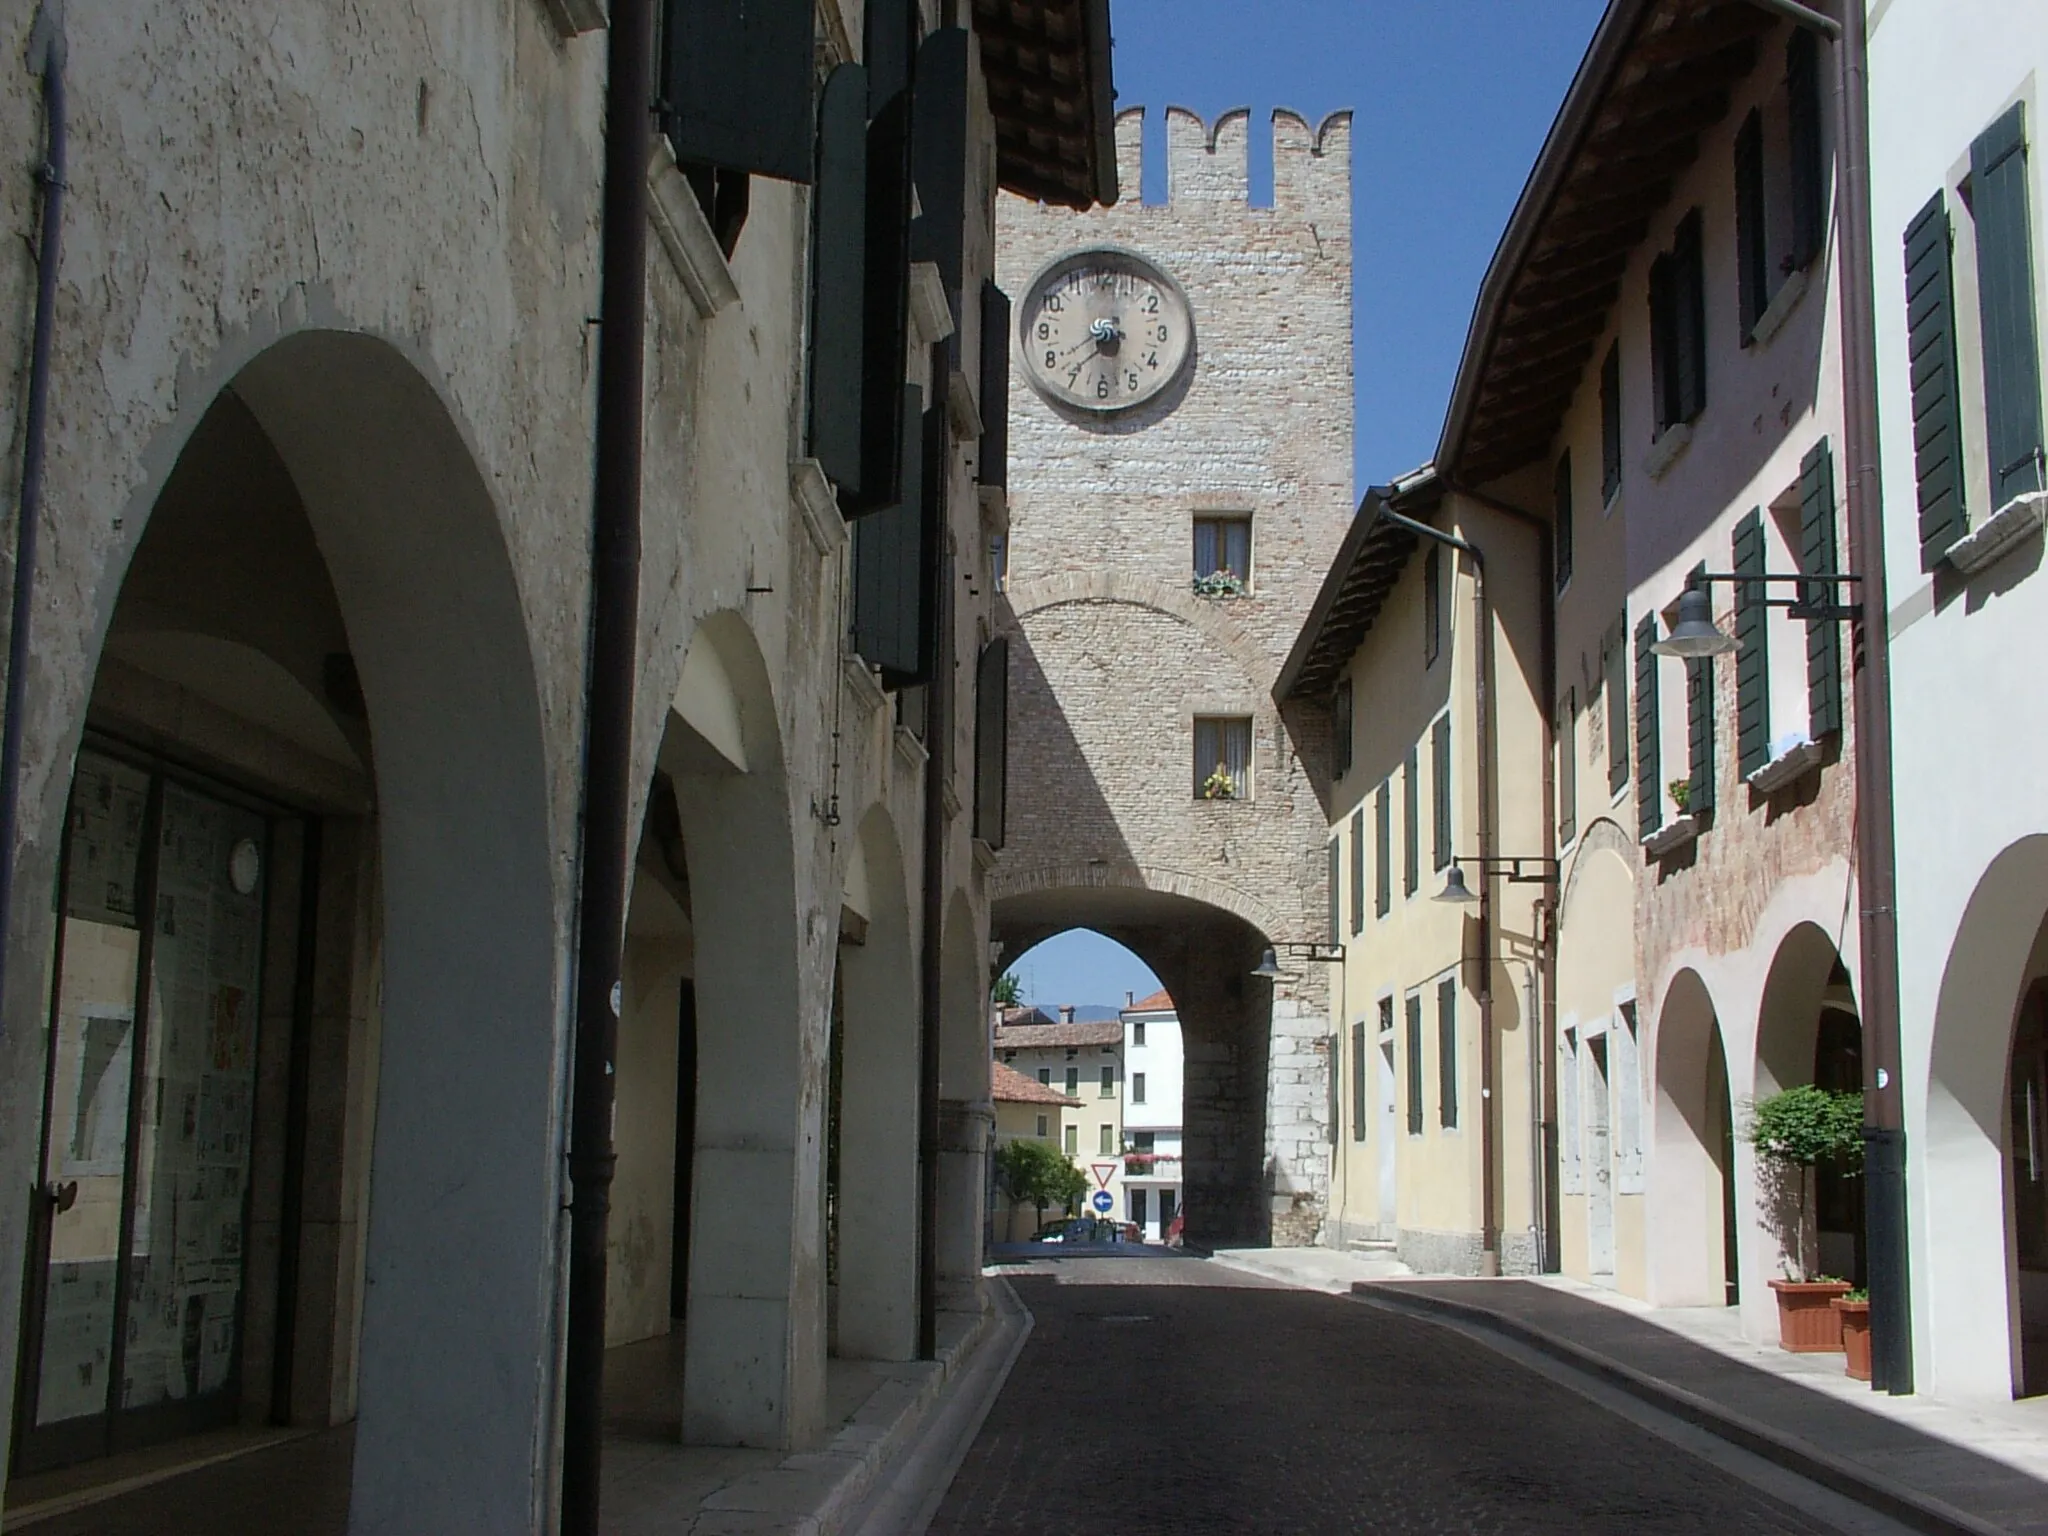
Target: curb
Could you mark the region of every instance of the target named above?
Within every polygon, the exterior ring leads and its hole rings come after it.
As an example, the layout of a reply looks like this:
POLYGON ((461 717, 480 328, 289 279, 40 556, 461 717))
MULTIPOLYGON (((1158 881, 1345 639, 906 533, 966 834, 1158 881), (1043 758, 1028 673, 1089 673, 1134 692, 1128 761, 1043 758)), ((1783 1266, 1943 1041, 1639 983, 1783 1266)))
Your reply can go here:
POLYGON ((1512 1339, 1608 1383, 1656 1407, 1832 1491, 1928 1536, 2009 1536, 2008 1530, 1827 1451, 1797 1435, 1774 1429, 1690 1391, 1623 1364, 1551 1332, 1484 1307, 1427 1294, 1406 1293, 1401 1282, 1357 1282, 1350 1290, 1353 1299, 1385 1310, 1438 1323, 1462 1323, 1512 1339))

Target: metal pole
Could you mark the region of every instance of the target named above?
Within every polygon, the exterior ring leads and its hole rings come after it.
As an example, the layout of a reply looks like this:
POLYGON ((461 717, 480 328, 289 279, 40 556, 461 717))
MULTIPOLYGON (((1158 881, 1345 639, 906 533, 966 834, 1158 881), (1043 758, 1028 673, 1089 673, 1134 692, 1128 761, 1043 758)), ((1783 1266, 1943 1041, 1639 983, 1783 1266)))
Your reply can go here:
POLYGON ((631 853, 632 732, 641 546, 647 168, 651 146, 652 0, 612 0, 609 22, 590 645, 586 719, 585 787, 570 1142, 569 1295, 565 1363, 561 1530, 564 1536, 597 1536, 599 1525, 609 1193, 615 1166, 612 1125, 624 921, 631 853))

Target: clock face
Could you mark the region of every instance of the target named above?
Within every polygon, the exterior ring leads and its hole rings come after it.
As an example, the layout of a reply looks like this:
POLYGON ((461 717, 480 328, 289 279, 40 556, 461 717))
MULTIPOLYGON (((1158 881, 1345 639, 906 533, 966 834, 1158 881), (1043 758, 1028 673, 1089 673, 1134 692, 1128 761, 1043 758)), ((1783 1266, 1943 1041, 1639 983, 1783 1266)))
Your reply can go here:
POLYGON ((1051 264, 1034 282, 1021 309, 1020 340, 1029 377, 1042 394, 1060 406, 1097 413, 1121 412, 1151 401, 1180 376, 1193 354, 1193 323, 1187 300, 1177 284, 1146 260, 1121 250, 1101 249, 1072 253, 1051 264))

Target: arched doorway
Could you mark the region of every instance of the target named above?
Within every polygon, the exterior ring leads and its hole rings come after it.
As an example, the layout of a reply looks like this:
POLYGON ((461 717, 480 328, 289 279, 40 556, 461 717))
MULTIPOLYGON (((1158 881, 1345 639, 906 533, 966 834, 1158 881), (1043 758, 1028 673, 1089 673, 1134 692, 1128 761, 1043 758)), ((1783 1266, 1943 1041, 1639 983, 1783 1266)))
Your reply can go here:
POLYGON ((2019 1369, 2013 1395, 2022 1397, 2048 1394, 2048 977, 2031 981, 2016 1024, 2008 1074, 2008 1184, 2012 1212, 2019 1369))
MULTIPOLYGON (((30 1290, 22 1315, 17 1469, 116 1449, 235 1416, 314 1425, 356 1416, 351 1523, 362 1530, 477 1522, 523 1529, 544 1493, 532 1449, 550 1421, 557 1175, 554 1156, 564 910, 532 644, 493 496, 435 388, 387 343, 352 333, 308 330, 274 344, 169 431, 164 472, 109 520, 130 533, 81 606, 105 632, 47 638, 51 694, 75 701, 63 763, 26 819, 29 842, 63 850, 48 1020, 10 1019, 10 1035, 55 1045, 29 1063, 50 1114, 0 1126, 0 1140, 33 1135, 30 1290), (499 1382, 498 1411, 476 1414, 467 1383, 499 1382)), ((16 910, 51 913, 47 892, 27 891, 16 910)))
POLYGON ((1656 1088, 1653 1116, 1653 1153, 1649 1167, 1650 1300, 1660 1305, 1692 1306, 1735 1305, 1740 1297, 1735 1188, 1734 1120, 1727 1065, 1714 1003, 1698 973, 1687 967, 1674 976, 1664 993, 1655 1042, 1656 1088))

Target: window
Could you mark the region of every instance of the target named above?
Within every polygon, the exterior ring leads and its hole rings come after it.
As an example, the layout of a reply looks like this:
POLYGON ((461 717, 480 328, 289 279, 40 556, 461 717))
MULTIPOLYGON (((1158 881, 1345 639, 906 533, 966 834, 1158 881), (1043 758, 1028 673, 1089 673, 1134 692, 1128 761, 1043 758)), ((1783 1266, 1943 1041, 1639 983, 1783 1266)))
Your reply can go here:
POLYGON ((1038 1139, 1046 1139, 1048 1134, 1048 1116, 1040 1114, 1036 1116, 1036 1135, 1038 1139))
POLYGON ((1771 280, 1767 234, 1764 148, 1761 113, 1753 108, 1736 137, 1734 149, 1735 210, 1740 337, 1743 347, 1751 344, 1755 327, 1770 302, 1771 280))
POLYGON ((1131 1043, 1133 1048, 1143 1048, 1146 1044, 1146 1025, 1143 1020, 1133 1021, 1131 1043))
POLYGON ((1420 887, 1420 776, 1417 749, 1411 746, 1405 760, 1403 774, 1403 857, 1404 861, 1403 880, 1404 895, 1413 896, 1420 887))
POLYGON ((1602 445, 1602 486, 1603 504, 1611 505, 1622 486, 1622 444, 1619 346, 1611 344, 1603 363, 1600 378, 1600 398, 1602 445))
POLYGON ((2039 345, 2035 311, 2036 292, 2032 258, 2024 102, 2004 113, 1971 147, 1970 204, 1976 225, 1976 248, 1992 508, 2002 508, 2018 496, 2043 489, 2043 435, 2039 345))
POLYGON ((1695 208, 1679 223, 1672 250, 1656 258, 1650 272, 1652 367, 1658 436, 1672 426, 1692 422, 1703 408, 1706 400, 1705 302, 1701 215, 1695 208))
POLYGON ((1147 1102, 1147 1074, 1143 1072, 1134 1072, 1130 1078, 1131 1100, 1132 1104, 1143 1104, 1147 1102))
POLYGON ((1350 873, 1352 921, 1351 930, 1354 935, 1363 931, 1365 913, 1366 849, 1364 822, 1364 812, 1362 808, 1354 811, 1351 820, 1351 850, 1350 873))
POLYGON ((1628 728, 1629 712, 1626 612, 1616 618, 1605 639, 1603 651, 1603 686, 1606 696, 1606 743, 1608 758, 1608 786, 1610 796, 1621 793, 1627 782, 1629 766, 1628 728))
POLYGON ((1422 1135, 1424 1123, 1423 1094, 1423 1003, 1420 994, 1411 994, 1405 998, 1406 1048, 1407 1130, 1410 1135, 1422 1135))
POLYGON ((1193 523, 1193 573, 1199 588, 1207 582, 1220 591, 1229 590, 1229 582, 1217 578, 1229 578, 1240 592, 1248 589, 1251 577, 1251 520, 1247 515, 1196 517, 1193 523))
POLYGON ((1041 1085, 1049 1086, 1051 1078, 1050 1073, 1051 1069, 1047 1067, 1040 1067, 1037 1072, 1037 1076, 1038 1080, 1041 1085))
POLYGON ((1822 131, 1822 87, 1817 43, 1811 32, 1796 28, 1787 45, 1787 112, 1792 201, 1792 246, 1786 260, 1787 270, 1804 270, 1821 252, 1828 211, 1827 163, 1822 131))
POLYGON ((1454 975, 1439 980, 1437 992, 1439 1092, 1440 1124, 1447 1129, 1457 1128, 1459 1121, 1458 1088, 1458 1044, 1456 1003, 1457 981, 1454 975))
POLYGON ((1197 717, 1194 722, 1194 796, 1202 800, 1237 800, 1251 797, 1252 721, 1247 717, 1197 717))
POLYGON ((1065 1071, 1065 1091, 1068 1097, 1077 1097, 1079 1072, 1076 1067, 1068 1067, 1065 1071))
POLYGON ((1556 742, 1557 758, 1558 836, 1561 845, 1569 845, 1576 836, 1577 769, 1577 707, 1575 690, 1568 690, 1557 711, 1556 742))
POLYGON ((1433 817, 1434 821, 1434 868, 1441 871, 1453 861, 1452 837, 1452 811, 1453 789, 1450 720, 1446 713, 1433 724, 1431 736, 1433 817))
POLYGON ((1442 595, 1441 586, 1442 546, 1432 541, 1424 557, 1424 635, 1425 667, 1433 665, 1440 655, 1442 640, 1442 595))
POLYGON ((1069 1061, 1073 1061, 1077 1059, 1079 1053, 1078 1048, 1071 1047, 1066 1049, 1065 1055, 1065 1059, 1069 1061))
POLYGON ((1559 457, 1555 470, 1553 492, 1554 528, 1553 558, 1555 589, 1561 595, 1569 585, 1573 570, 1573 506, 1571 457, 1568 451, 1559 457))
POLYGON ((1132 1133, 1130 1140, 1133 1151, 1140 1153, 1151 1153, 1155 1150, 1156 1140, 1156 1134, 1151 1131, 1140 1131, 1132 1133))
POLYGON ((1365 1023, 1361 1020, 1353 1023, 1350 1033, 1351 1058, 1351 1100, 1352 1140, 1365 1141, 1368 1118, 1368 1089, 1365 1023))
POLYGON ((1333 774, 1340 781, 1350 770, 1353 762, 1353 687, 1351 679, 1347 678, 1338 683, 1333 696, 1331 718, 1333 749, 1333 774))
POLYGON ((1114 1125, 1102 1122, 1099 1126, 1098 1151, 1099 1156, 1112 1156, 1115 1150, 1114 1141, 1114 1125))
POLYGON ((1115 1067, 1105 1065, 1100 1070, 1099 1096, 1104 1098, 1113 1097, 1115 1092, 1115 1067))
POLYGON ((1148 1224, 1148 1188, 1144 1186, 1134 1186, 1129 1191, 1129 1220, 1142 1229, 1148 1224))
POLYGON ((1078 1125, 1066 1125, 1064 1129, 1064 1150, 1069 1157, 1077 1155, 1078 1151, 1078 1125))
POLYGON ((1375 836, 1376 876, 1375 909, 1377 915, 1383 917, 1390 913, 1392 901, 1392 872, 1391 783, 1383 780, 1375 794, 1375 836))
POLYGON ((1016 1055, 1016 1050, 1005 1050, 1002 1054, 1002 1058, 1005 1063, 1009 1063, 1014 1062, 1016 1055))

